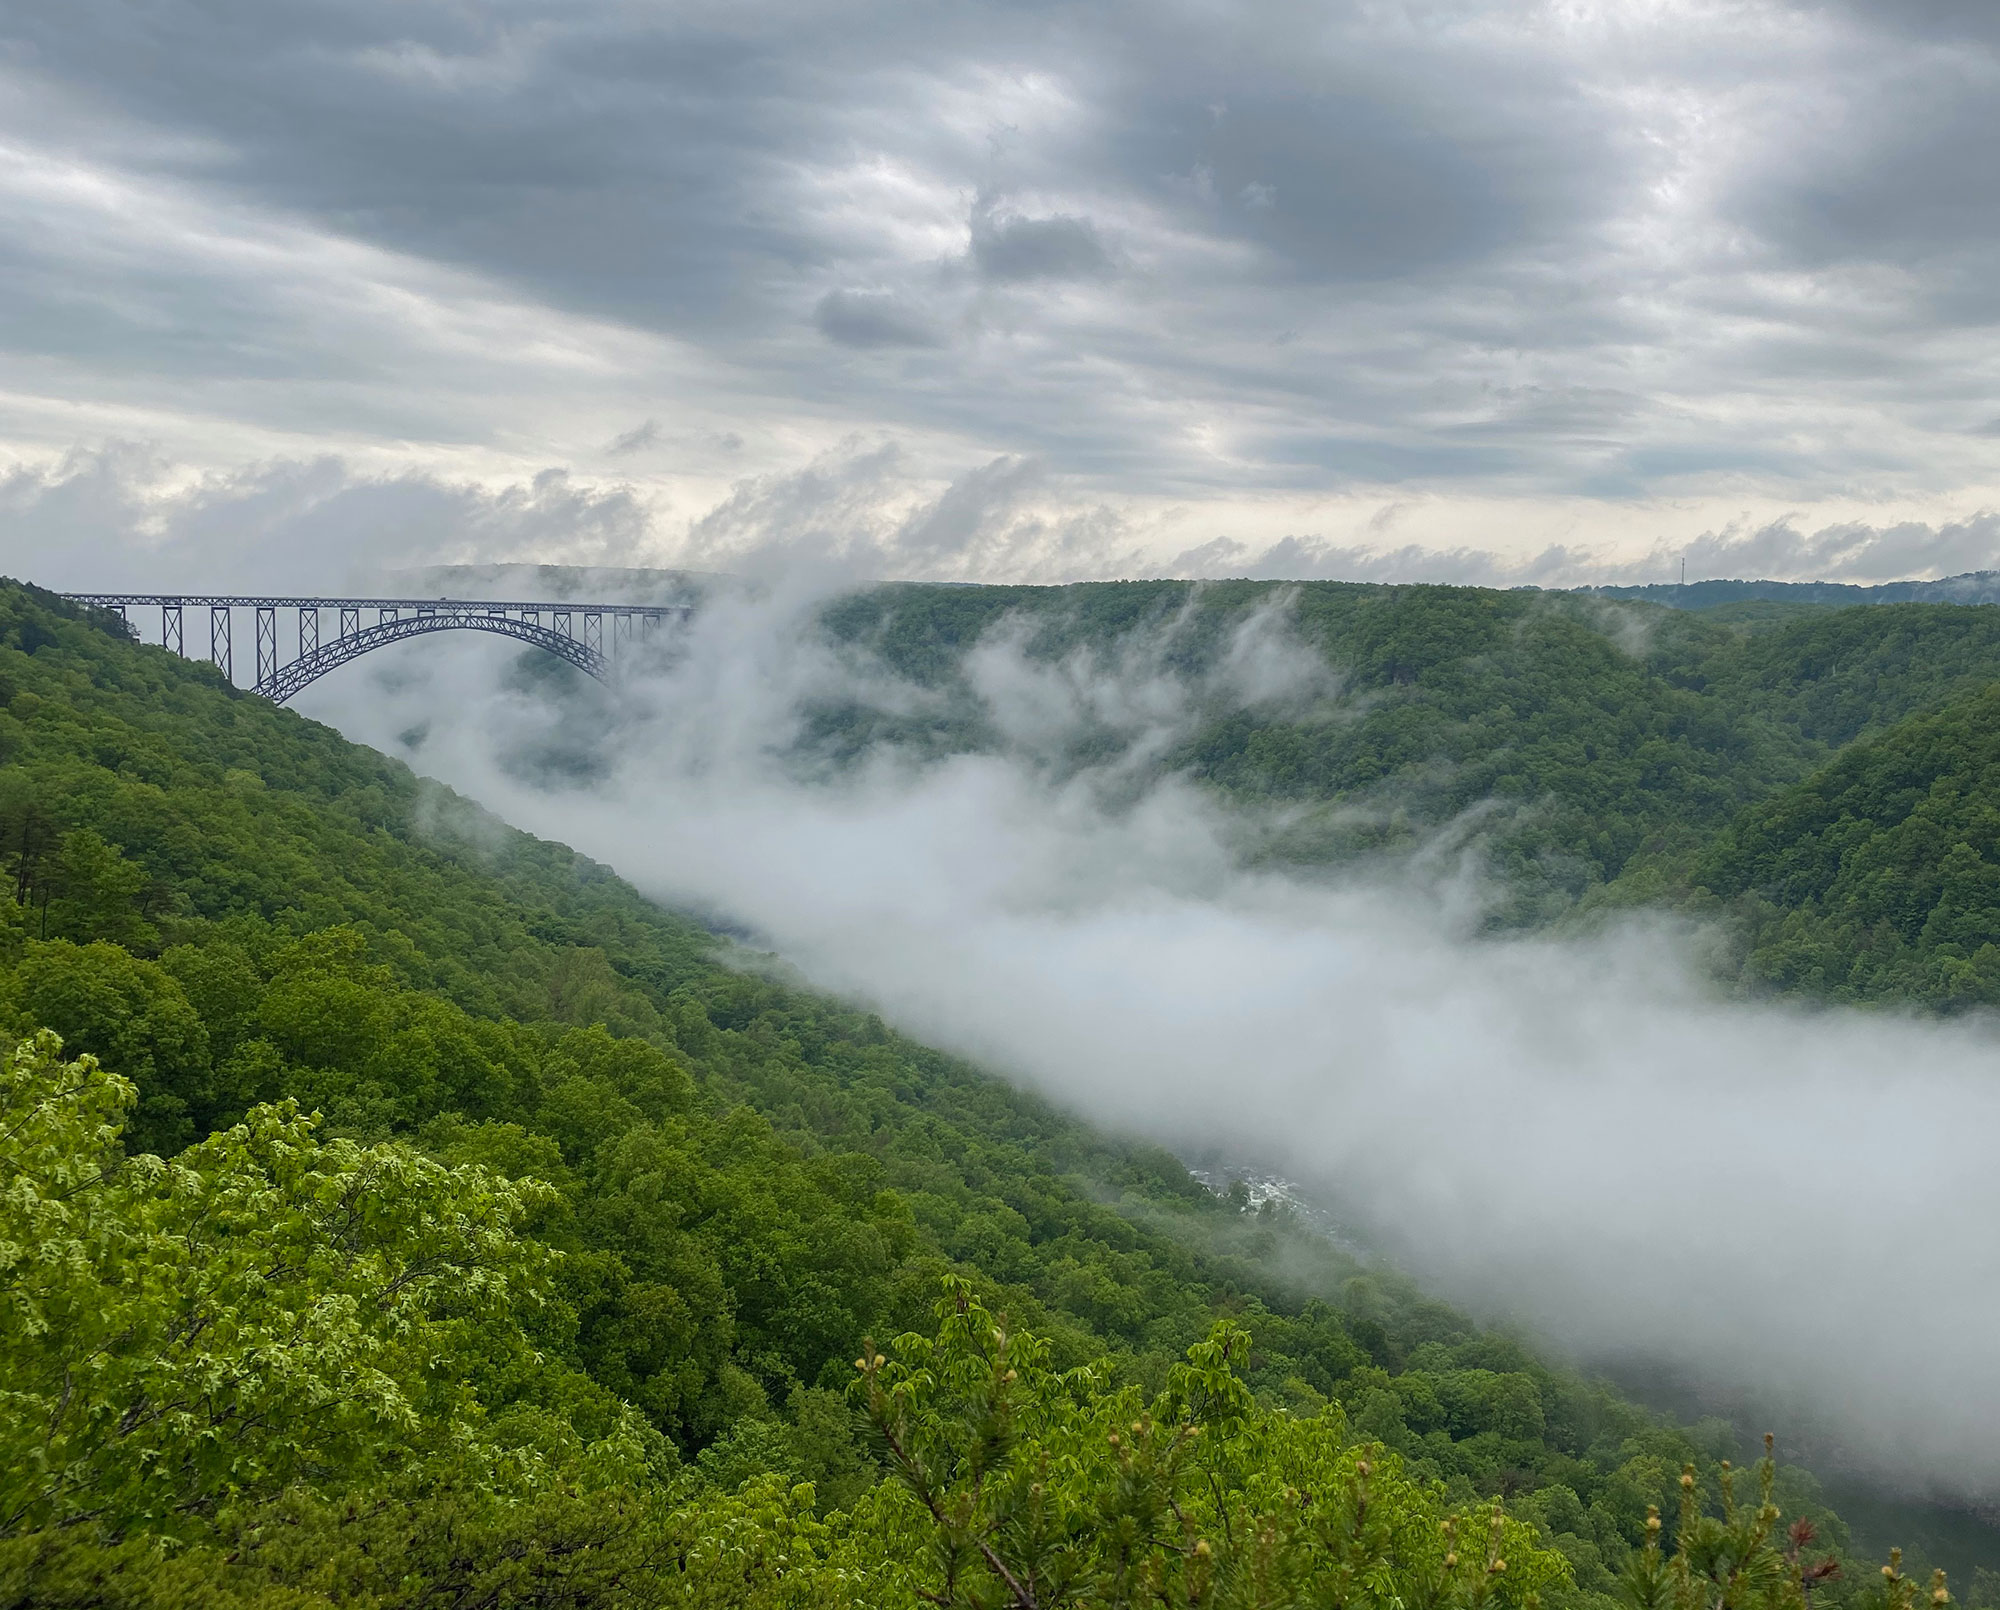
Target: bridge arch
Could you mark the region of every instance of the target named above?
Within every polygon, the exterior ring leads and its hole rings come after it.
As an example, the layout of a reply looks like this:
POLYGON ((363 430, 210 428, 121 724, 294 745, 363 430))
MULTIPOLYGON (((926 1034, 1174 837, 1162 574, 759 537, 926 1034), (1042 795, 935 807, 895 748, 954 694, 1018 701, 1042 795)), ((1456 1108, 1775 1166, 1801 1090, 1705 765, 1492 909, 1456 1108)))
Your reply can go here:
POLYGON ((531 620, 509 615, 450 611, 437 611, 386 619, 327 641, 260 679, 254 689, 281 705, 318 678, 376 648, 424 634, 452 630, 481 631, 512 638, 546 650, 604 684, 611 682, 609 662, 603 652, 576 638, 531 620))

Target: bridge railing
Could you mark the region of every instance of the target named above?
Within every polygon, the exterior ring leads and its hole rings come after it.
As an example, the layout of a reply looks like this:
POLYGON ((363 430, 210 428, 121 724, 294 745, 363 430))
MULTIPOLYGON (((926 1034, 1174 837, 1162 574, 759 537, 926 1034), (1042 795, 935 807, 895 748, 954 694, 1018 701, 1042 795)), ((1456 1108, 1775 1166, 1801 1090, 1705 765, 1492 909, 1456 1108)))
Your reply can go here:
POLYGON ((207 656, 234 683, 234 613, 246 609, 254 616, 255 689, 281 702, 319 676, 375 647, 427 632, 460 629, 494 632, 541 646, 604 681, 621 651, 654 638, 663 626, 685 623, 692 606, 615 603, 253 595, 70 593, 69 600, 114 612, 143 635, 157 610, 160 643, 174 653, 194 659, 185 630, 188 610, 208 609, 207 656), (293 657, 285 658, 279 627, 280 615, 291 616, 293 657), (322 612, 332 612, 337 620, 332 638, 322 635, 322 612))

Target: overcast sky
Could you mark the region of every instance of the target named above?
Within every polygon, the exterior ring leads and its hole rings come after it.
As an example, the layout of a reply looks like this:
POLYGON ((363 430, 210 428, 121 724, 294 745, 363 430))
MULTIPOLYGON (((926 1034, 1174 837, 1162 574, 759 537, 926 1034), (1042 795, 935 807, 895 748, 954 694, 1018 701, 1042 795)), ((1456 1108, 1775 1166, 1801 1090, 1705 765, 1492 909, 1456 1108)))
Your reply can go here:
POLYGON ((1162 571, 1549 580, 1663 576, 1690 544, 1708 574, 1932 575, 2000 562, 2000 431, 2000 8, 1985 0, 1321 0, 1312 4, 669 3, 611 0, 0 0, 0 561, 66 584, 190 569, 317 581, 337 562, 533 557, 736 567, 813 544, 879 573, 1025 580, 1162 571))

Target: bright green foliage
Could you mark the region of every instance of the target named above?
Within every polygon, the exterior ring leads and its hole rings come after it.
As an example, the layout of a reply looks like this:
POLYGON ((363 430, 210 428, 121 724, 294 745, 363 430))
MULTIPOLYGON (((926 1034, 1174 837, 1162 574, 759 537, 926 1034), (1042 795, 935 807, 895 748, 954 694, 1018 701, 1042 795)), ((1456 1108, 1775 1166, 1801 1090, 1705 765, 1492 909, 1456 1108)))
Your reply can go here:
POLYGON ((441 1605, 555 1610, 870 1610, 874 1562, 833 1561, 835 1530, 813 1513, 812 1492, 766 1475, 729 1494, 693 1486, 579 1490, 552 1487, 506 1500, 445 1490, 413 1498, 358 1495, 335 1503, 298 1488, 267 1504, 223 1514, 214 1541, 163 1551, 149 1538, 108 1546, 73 1529, 0 1540, 0 1610, 331 1610, 434 1610, 441 1605))
MULTIPOLYGON (((1624 1597, 1633 1610, 1805 1610, 1813 1589, 1832 1582, 1840 1575, 1837 1563, 1829 1559, 1810 1560, 1803 1552, 1814 1536, 1809 1523, 1791 1528, 1789 1549, 1780 1548, 1777 1526, 1782 1514, 1773 1499, 1776 1471, 1768 1435, 1765 1456, 1757 1468, 1760 1495, 1754 1508, 1741 1504, 1735 1496, 1735 1473, 1726 1462, 1718 1470, 1719 1514, 1705 1511, 1692 1465, 1680 1474, 1681 1499, 1672 1558, 1663 1553, 1661 1521, 1656 1507, 1648 1516, 1646 1545, 1632 1557, 1623 1582, 1624 1597)), ((1894 1610, 1912 1610, 1912 1598, 1900 1573, 1900 1550, 1882 1572, 1894 1610)), ((1941 1571, 1933 1577, 1931 1605, 1946 1610, 1950 1602, 1941 1571)))
POLYGON ((67 1062, 48 1032, 15 1048, 0 1070, 0 1248, 4 1248, 7 1347, 0 1371, 0 1535, 88 1520, 105 1533, 176 1533, 225 1502, 307 1480, 341 1486, 429 1460, 482 1463, 499 1482, 527 1450, 502 1451, 487 1429, 478 1387, 534 1368, 516 1312, 542 1298, 549 1255, 516 1231, 542 1192, 469 1165, 449 1169, 404 1147, 319 1141, 293 1106, 266 1107, 169 1161, 121 1155, 115 1129, 134 1087, 83 1058, 67 1062))
POLYGON ((1192 1349, 1150 1403, 1135 1386, 1108 1388, 1091 1369, 1054 1373, 1034 1336, 1009 1333, 961 1281, 949 1284, 935 1339, 908 1335, 895 1343, 895 1360, 865 1352, 860 1387, 898 1482, 880 1489, 858 1525, 881 1527, 896 1592, 877 1603, 1030 1610, 1208 1605, 1258 1610, 1325 1605, 1522 1606, 1569 1579, 1568 1565, 1502 1512, 1448 1513, 1439 1488, 1413 1481, 1393 1452, 1351 1440, 1337 1406, 1306 1419, 1261 1407, 1238 1371, 1250 1337, 1228 1321, 1192 1349))

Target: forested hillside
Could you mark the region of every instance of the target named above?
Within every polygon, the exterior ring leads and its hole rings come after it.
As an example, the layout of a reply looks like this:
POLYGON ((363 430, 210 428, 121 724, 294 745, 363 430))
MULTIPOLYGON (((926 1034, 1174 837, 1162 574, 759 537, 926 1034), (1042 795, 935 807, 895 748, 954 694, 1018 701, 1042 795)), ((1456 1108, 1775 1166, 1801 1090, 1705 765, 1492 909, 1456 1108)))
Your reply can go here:
POLYGON ((1685 876, 1691 890, 1733 901, 1749 927, 1748 969, 1761 981, 1835 998, 1915 1000, 1946 1007, 2000 1001, 2000 683, 1958 698, 1848 748, 1819 773, 1749 810, 1692 864, 1685 876))
MULTIPOLYGON (((1508 889, 1495 921, 1542 921, 1663 852, 1695 850, 1777 789, 1805 779, 1846 743, 2000 678, 2000 608, 1899 603, 1816 613, 1755 633, 1662 607, 1579 595, 1429 586, 1142 582, 1047 588, 884 587, 838 602, 825 615, 828 632, 852 652, 948 697, 917 715, 833 702, 820 709, 812 740, 835 755, 890 741, 937 753, 1004 743, 972 686, 971 650, 1000 632, 1035 664, 1081 659, 1110 674, 1177 679, 1195 694, 1191 721, 1152 765, 1202 778, 1237 803, 1284 810, 1271 853, 1306 862, 1408 846, 1456 821, 1479 835, 1486 866, 1508 889), (1250 699, 1229 679, 1230 658, 1261 624, 1327 669, 1328 681, 1287 699, 1250 699)), ((1133 735, 1106 728, 1075 739, 1073 763, 1092 763, 1133 735)))
MULTIPOLYGON (((0 1202, 0 1605, 1335 1603, 1360 1579, 1415 1604, 1600 1604, 1620 1591, 1665 1593, 1650 1505, 1699 1571, 1836 1559, 1846 1537, 1800 1471, 1774 1473, 1789 1536, 1744 1494, 1723 1521, 1728 1428, 1676 1429, 1238 1198, 1213 1196, 1168 1155, 1114 1141, 739 954, 562 847, 528 839, 402 767, 42 594, 0 591, 0 843, 15 899, 0 903, 0 1010, 15 1041, 0 1094, 8 1187, 0 1202)), ((1834 744, 1981 678, 1988 612, 1870 610, 1866 632, 1745 639, 1681 616, 1630 621, 1522 594, 1328 588, 1300 596, 1296 631, 1345 670, 1356 720, 1216 718, 1175 759, 1243 797, 1328 800, 1406 786, 1384 833, 1408 833, 1489 793, 1531 804, 1501 846, 1516 866, 1601 883, 1650 841, 1726 825, 1812 771, 1834 744)), ((833 625, 935 683, 997 612, 1046 600, 957 589, 859 599, 833 625)), ((1108 588, 1049 612, 1040 654, 1155 622, 1186 600, 1153 588, 1108 588)), ((1713 878, 1756 888, 1808 863, 1798 812, 1715 845, 1713 878)), ((1843 783, 1859 799, 1932 788, 1971 707, 1843 783)), ((1257 597, 1210 589, 1173 649, 1198 667, 1257 597)), ((1797 873, 1809 898, 1874 923, 1863 885, 1797 873)), ((907 737, 949 747, 981 736, 950 721, 907 737)), ((1828 1606, 1863 1591, 1853 1571, 1815 1589, 1828 1606)), ((854 741, 859 712, 823 721, 818 741, 854 741)))

